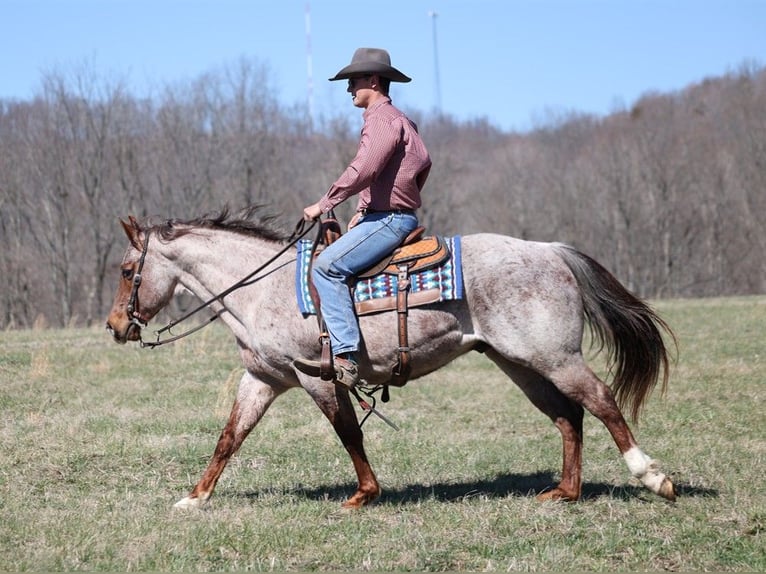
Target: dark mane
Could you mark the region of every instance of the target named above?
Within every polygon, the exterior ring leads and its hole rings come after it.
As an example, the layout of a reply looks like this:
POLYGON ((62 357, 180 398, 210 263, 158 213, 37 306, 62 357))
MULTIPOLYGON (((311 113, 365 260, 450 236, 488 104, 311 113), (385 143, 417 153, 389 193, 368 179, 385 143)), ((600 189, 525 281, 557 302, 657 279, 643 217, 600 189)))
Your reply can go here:
POLYGON ((189 220, 169 219, 160 224, 152 226, 151 230, 155 232, 164 240, 171 240, 190 233, 199 228, 225 230, 278 242, 284 242, 289 235, 275 225, 276 216, 264 213, 264 206, 252 205, 233 214, 227 205, 218 214, 208 214, 189 220))

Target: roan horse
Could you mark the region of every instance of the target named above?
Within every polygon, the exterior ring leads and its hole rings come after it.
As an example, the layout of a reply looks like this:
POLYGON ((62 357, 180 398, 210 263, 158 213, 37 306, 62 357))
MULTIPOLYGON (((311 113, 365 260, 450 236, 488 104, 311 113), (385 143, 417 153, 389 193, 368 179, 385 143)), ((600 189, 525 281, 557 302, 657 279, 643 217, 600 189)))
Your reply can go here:
MULTIPOLYGON (((665 322, 646 304, 633 295, 596 261, 565 244, 530 242, 490 233, 462 236, 464 298, 409 310, 412 380, 432 372, 471 350, 483 351, 559 429, 563 440, 563 465, 559 484, 539 494, 538 499, 577 500, 581 495, 581 483, 584 407, 607 427, 629 469, 648 489, 669 500, 675 500, 674 484, 639 447, 617 404, 630 410, 634 421, 659 379, 663 392, 668 380, 668 353, 661 333, 674 337, 665 322), (586 364, 581 349, 585 322, 589 323, 597 343, 608 351, 613 379, 610 389, 586 364)), ((298 357, 319 357, 317 321, 302 318, 294 294, 295 253, 283 235, 250 210, 235 218, 225 210, 219 215, 187 221, 170 220, 158 225, 142 225, 133 218, 121 222, 130 242, 121 264, 121 278, 106 326, 117 342, 141 341, 141 329, 181 290, 189 291, 205 302, 213 298, 210 308, 234 333, 245 368, 229 418, 221 434, 209 465, 192 491, 174 506, 184 508, 201 507, 209 500, 226 465, 276 398, 290 388, 303 387, 329 420, 350 456, 358 478, 357 490, 342 506, 356 509, 378 498, 382 492, 363 447, 363 435, 349 392, 295 370, 291 362, 298 357), (270 271, 262 274, 259 281, 215 299, 248 271, 273 258, 270 271)), ((360 317, 364 345, 359 354, 361 376, 371 385, 386 383, 397 357, 397 332, 390 312, 360 317)))

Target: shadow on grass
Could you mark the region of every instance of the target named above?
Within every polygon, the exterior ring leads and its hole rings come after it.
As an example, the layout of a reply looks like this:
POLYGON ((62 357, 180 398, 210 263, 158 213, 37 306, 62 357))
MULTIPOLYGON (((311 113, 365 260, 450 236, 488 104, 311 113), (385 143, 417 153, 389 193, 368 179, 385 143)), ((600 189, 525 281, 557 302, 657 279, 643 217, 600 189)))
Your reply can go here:
MULTIPOLYGON (((645 497, 656 498, 649 490, 642 486, 626 485, 618 486, 601 483, 584 483, 582 490, 582 500, 594 499, 607 496, 616 499, 626 500, 645 497)), ((708 497, 717 498, 719 494, 718 490, 696 487, 682 483, 674 482, 677 499, 696 497, 708 497)))
MULTIPOLYGON (((383 494, 376 504, 387 505, 416 504, 423 501, 434 500, 446 502, 457 502, 474 497, 504 498, 510 496, 531 498, 555 486, 555 474, 551 470, 529 474, 500 474, 491 479, 457 482, 426 484, 412 484, 399 488, 387 488, 383 485, 383 494)), ((585 482, 582 488, 582 500, 596 499, 603 497, 624 500, 655 496, 644 487, 631 485, 616 486, 612 484, 585 482)), ((283 493, 315 500, 346 500, 355 490, 357 485, 350 483, 310 488, 297 487, 283 489, 283 493)), ((714 489, 700 488, 682 484, 676 484, 676 493, 679 498, 697 496, 717 497, 719 493, 714 489)), ((249 498, 258 498, 263 494, 260 490, 234 495, 249 498)))

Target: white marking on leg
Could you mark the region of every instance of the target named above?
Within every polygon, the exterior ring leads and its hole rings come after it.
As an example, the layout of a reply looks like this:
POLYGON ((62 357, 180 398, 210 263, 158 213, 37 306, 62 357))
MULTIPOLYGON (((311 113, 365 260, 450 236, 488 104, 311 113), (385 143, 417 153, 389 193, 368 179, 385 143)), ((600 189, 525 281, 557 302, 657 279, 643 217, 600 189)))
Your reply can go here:
POLYGON ((658 464, 637 447, 633 447, 626 451, 623 455, 629 469, 633 476, 641 480, 644 485, 652 491, 659 494, 661 490, 662 485, 666 478, 664 474, 658 470, 658 464))
POLYGON ((185 497, 174 504, 174 508, 183 509, 201 509, 207 505, 207 499, 185 497))

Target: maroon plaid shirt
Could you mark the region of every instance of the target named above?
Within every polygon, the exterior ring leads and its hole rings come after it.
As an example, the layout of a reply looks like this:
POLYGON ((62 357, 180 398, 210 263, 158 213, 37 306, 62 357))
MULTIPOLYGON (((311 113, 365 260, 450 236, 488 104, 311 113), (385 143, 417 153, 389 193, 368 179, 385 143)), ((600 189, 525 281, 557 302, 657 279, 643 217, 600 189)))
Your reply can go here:
POLYGON ((430 157, 414 123, 392 104, 388 97, 366 109, 363 115, 364 120, 358 151, 354 160, 319 202, 320 209, 325 213, 353 195, 359 194, 357 210, 368 209, 379 211, 403 209, 417 209, 421 204, 420 194, 431 167, 430 157))

